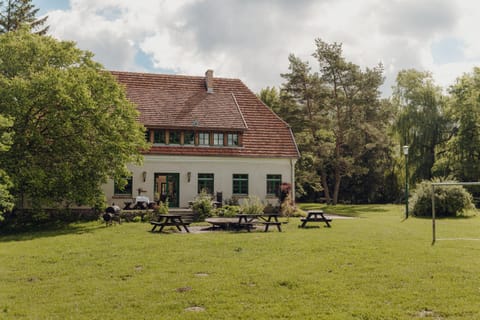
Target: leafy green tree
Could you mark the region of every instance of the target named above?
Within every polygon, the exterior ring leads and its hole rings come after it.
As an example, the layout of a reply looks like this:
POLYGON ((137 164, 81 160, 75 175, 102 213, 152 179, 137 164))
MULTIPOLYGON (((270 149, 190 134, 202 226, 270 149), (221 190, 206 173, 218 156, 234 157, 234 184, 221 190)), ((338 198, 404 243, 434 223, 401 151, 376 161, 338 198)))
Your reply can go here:
POLYGON ((30 33, 25 29, 0 35, 0 110, 13 121, 12 128, 15 133, 10 150, 0 153, 0 162, 13 181, 12 192, 18 200, 19 206, 50 206, 60 203, 66 206, 77 204, 94 205, 104 200, 101 186, 110 177, 118 178, 128 175, 126 163, 141 163, 141 150, 147 147, 144 137, 144 128, 136 121, 138 113, 112 75, 92 60, 92 53, 77 49, 73 42, 58 41, 50 37, 30 33))
POLYGON ((397 77, 392 97, 392 101, 398 110, 398 114, 394 128, 398 135, 400 141, 400 145, 409 145, 409 171, 411 174, 410 181, 414 183, 424 180, 430 180, 433 175, 432 169, 437 159, 438 150, 449 138, 449 120, 445 113, 445 99, 442 93, 441 87, 435 85, 432 77, 430 73, 411 69, 400 71, 397 77))
MULTIPOLYGON (((2 168, 0 168, 0 222, 2 219, 2 214, 7 211, 11 210, 13 207, 13 198, 9 190, 11 186, 11 182, 8 176, 2 168)), ((9 130, 13 122, 11 120, 4 117, 0 113, 0 152, 5 152, 10 148, 12 134, 9 130)))
POLYGON ((449 103, 449 114, 454 125, 454 136, 449 143, 446 155, 444 159, 443 167, 448 167, 444 171, 449 174, 453 174, 456 178, 462 181, 480 181, 480 129, 479 125, 480 119, 480 102, 478 97, 480 96, 480 68, 476 67, 472 73, 466 74, 458 78, 455 84, 450 87, 449 92, 451 96, 449 103), (447 171, 448 169, 452 172, 447 171))
POLYGON ((34 6, 31 0, 8 0, 4 1, 0 1, 0 34, 20 29, 22 25, 27 25, 31 32, 35 32, 40 35, 44 35, 48 30, 48 26, 44 27, 45 24, 48 17, 46 16, 40 19, 35 18, 39 10, 39 9, 34 6))

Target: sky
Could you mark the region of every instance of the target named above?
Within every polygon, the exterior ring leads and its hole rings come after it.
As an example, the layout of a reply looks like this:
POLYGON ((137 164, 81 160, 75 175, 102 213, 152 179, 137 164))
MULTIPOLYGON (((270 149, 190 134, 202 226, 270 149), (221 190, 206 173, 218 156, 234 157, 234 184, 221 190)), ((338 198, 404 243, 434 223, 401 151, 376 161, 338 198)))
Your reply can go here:
POLYGON ((40 10, 38 16, 48 15, 49 34, 57 39, 75 41, 80 49, 93 52, 96 60, 109 70, 203 76, 208 68, 214 70, 214 76, 241 79, 252 91, 257 92, 266 87, 280 86, 284 81, 280 74, 288 72, 288 55, 293 54, 310 63, 313 71, 318 71, 318 64, 311 55, 315 50, 315 39, 319 38, 330 43, 341 43, 345 58, 365 69, 383 63, 385 82, 381 89, 383 97, 389 96, 399 70, 412 68, 431 72, 436 84, 446 88, 454 83, 457 77, 472 71, 474 66, 480 66, 480 44, 477 33, 480 27, 480 2, 471 0, 220 0, 32 0, 33 4, 40 10))

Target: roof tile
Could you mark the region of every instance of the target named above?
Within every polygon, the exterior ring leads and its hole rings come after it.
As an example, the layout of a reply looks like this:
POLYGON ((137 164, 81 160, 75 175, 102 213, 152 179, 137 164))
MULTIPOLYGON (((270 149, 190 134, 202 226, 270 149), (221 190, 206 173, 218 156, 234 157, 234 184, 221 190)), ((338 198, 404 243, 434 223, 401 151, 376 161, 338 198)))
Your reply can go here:
POLYGON ((139 120, 148 128, 160 128, 204 130, 235 131, 243 132, 243 147, 227 147, 153 146, 148 153, 153 154, 230 156, 269 157, 281 157, 298 158, 299 154, 289 126, 274 113, 252 92, 239 79, 213 78, 213 93, 207 93, 204 77, 123 72, 111 71, 118 81, 125 86, 128 98, 136 105, 140 113, 139 120))

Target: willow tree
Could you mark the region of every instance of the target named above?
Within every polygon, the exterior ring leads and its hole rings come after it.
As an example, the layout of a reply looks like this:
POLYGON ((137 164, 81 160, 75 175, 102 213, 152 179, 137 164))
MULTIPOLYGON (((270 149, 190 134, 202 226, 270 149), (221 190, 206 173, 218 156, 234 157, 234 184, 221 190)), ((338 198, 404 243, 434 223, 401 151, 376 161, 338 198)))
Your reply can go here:
POLYGON ((77 48, 73 42, 58 41, 50 37, 33 34, 27 29, 0 34, 0 109, 2 114, 13 120, 12 129, 14 133, 10 149, 0 154, 0 162, 13 181, 12 193, 19 200, 18 205, 22 206, 27 199, 32 206, 49 206, 59 203, 68 206, 73 204, 93 205, 104 199, 101 186, 110 177, 119 178, 128 174, 126 164, 141 161, 140 149, 145 148, 144 129, 136 120, 139 113, 127 99, 124 91, 109 72, 105 71, 100 64, 93 61, 91 53, 77 48))
POLYGON ((455 125, 454 136, 449 143, 447 150, 447 154, 445 158, 451 173, 458 179, 464 181, 480 181, 480 129, 479 125, 480 119, 480 103, 479 99, 480 93, 480 68, 476 67, 473 72, 465 74, 457 79, 456 83, 450 87, 449 91, 451 98, 449 102, 448 110, 452 121, 455 125))
POLYGON ((409 145, 409 164, 412 183, 431 179, 433 175, 432 169, 437 159, 438 148, 448 140, 449 136, 449 120, 445 113, 445 98, 443 97, 441 87, 435 85, 430 73, 411 69, 400 71, 396 80, 396 84, 393 89, 392 101, 398 110, 397 119, 394 128, 398 135, 400 141, 400 145, 409 145))

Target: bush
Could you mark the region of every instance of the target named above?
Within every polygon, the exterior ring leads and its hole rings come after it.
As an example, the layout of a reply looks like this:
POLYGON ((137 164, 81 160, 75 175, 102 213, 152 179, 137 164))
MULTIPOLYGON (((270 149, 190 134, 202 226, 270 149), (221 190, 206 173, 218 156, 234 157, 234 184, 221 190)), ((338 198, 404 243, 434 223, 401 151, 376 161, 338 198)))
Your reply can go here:
MULTIPOLYGON (((473 200, 472 196, 462 185, 454 185, 450 186, 435 186, 435 213, 437 217, 453 217, 464 214, 466 210, 474 209, 473 200)), ((425 217, 432 217, 432 190, 431 181, 424 181, 416 185, 416 189, 410 200, 409 209, 414 216, 425 217)), ((433 182, 440 182, 440 180, 433 180, 433 182)))
POLYGON ((160 201, 154 208, 154 213, 157 215, 161 215, 168 214, 169 210, 169 205, 168 200, 164 202, 160 201))
POLYGON ((215 210, 214 212, 216 216, 225 217, 234 217, 240 213, 240 207, 238 206, 230 205, 226 205, 222 207, 215 210))
POLYGON ((241 206, 241 212, 244 214, 262 214, 265 207, 265 206, 257 196, 250 196, 247 198, 242 200, 241 206))
POLYGON ((193 212, 198 215, 197 219, 201 221, 205 219, 206 218, 211 216, 213 211, 213 206, 211 196, 204 190, 202 190, 200 194, 194 199, 192 206, 193 212))

